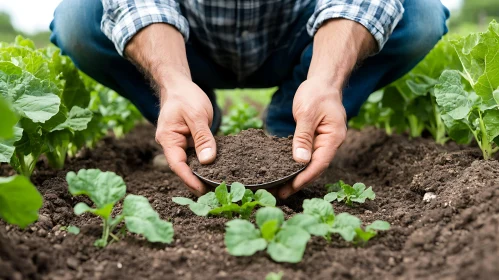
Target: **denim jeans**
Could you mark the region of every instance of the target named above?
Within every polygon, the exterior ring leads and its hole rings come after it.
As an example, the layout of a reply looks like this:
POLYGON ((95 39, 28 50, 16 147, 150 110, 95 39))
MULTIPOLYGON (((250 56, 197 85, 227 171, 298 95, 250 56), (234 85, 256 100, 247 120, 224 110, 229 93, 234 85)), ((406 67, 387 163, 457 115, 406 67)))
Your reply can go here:
MULTIPOLYGON (((273 135, 282 136, 292 135, 296 127, 292 112, 293 97, 298 87, 306 78, 312 57, 313 39, 306 31, 306 23, 313 11, 315 3, 311 3, 290 30, 283 44, 279 46, 259 69, 243 81, 237 81, 236 76, 229 70, 214 63, 205 52, 192 33, 186 47, 187 57, 193 81, 207 93, 215 89, 278 87, 269 106, 265 121, 268 132, 273 135)), ((142 74, 128 61, 119 55, 111 41, 99 30, 103 11, 101 0, 64 0, 56 10, 50 27, 52 31, 51 41, 73 60, 77 67, 94 79, 114 90, 132 102, 150 122, 155 123, 159 114, 159 100, 142 74)), ((352 74, 343 92, 343 102, 348 118, 354 117, 369 94, 399 78, 412 69, 434 46, 447 31, 446 22, 450 12, 441 4, 440 0, 404 0, 405 13, 389 40, 380 53, 365 60, 352 74)))

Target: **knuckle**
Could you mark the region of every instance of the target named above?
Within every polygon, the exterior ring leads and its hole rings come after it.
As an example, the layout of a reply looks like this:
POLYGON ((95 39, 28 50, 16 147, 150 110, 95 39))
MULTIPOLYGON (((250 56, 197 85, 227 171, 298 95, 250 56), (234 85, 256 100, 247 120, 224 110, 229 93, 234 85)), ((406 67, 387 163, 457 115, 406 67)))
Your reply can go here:
POLYGON ((192 135, 195 145, 195 147, 196 149, 204 146, 211 142, 212 137, 213 137, 210 131, 206 129, 202 129, 194 132, 194 134, 192 135))
POLYGON ((310 132, 304 131, 298 131, 295 135, 295 141, 300 144, 307 146, 312 146, 313 142, 313 136, 310 132))

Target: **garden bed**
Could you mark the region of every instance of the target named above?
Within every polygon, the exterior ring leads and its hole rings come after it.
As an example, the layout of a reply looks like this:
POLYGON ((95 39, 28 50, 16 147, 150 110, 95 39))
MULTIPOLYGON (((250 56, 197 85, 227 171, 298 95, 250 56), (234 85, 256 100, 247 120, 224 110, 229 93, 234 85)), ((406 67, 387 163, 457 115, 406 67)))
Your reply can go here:
MULTIPOLYGON (((263 251, 251 257, 233 257, 226 252, 223 242, 225 218, 198 217, 185 207, 177 205, 170 200, 175 196, 190 196, 187 190, 173 173, 153 167, 153 157, 162 152, 154 141, 154 127, 143 124, 121 140, 106 137, 95 150, 82 150, 75 159, 69 159, 63 171, 44 169, 45 163, 40 163, 32 178, 45 199, 38 221, 23 231, 0 221, 0 279, 151 279, 264 279, 268 272, 284 271, 284 279, 492 279, 499 274, 499 161, 484 161, 478 148, 463 147, 452 144, 441 146, 430 140, 420 138, 411 140, 404 136, 387 136, 380 130, 349 131, 347 139, 332 164, 319 181, 287 200, 277 204, 288 216, 301 211, 302 202, 305 198, 322 197, 326 194, 324 184, 343 180, 348 183, 363 182, 376 192, 376 199, 351 209, 342 204, 333 203, 336 213, 347 212, 356 215, 366 223, 379 219, 389 221, 393 225, 389 231, 381 233, 364 247, 355 247, 335 237, 330 245, 323 238, 315 237, 309 242, 302 262, 298 264, 282 264, 273 262, 263 251), (175 241, 171 245, 151 244, 130 233, 124 240, 100 250, 91 244, 101 235, 100 219, 88 214, 76 216, 71 208, 80 201, 90 202, 86 197, 73 198, 68 192, 65 176, 68 171, 77 171, 83 168, 97 168, 116 172, 124 178, 129 193, 146 196, 162 218, 172 221, 175 231, 175 241), (74 224, 82 229, 80 235, 72 235, 58 228, 74 224), (422 197, 430 191, 436 196, 426 203, 422 197)), ((0 170, 1 176, 14 174, 5 164, 0 170)))

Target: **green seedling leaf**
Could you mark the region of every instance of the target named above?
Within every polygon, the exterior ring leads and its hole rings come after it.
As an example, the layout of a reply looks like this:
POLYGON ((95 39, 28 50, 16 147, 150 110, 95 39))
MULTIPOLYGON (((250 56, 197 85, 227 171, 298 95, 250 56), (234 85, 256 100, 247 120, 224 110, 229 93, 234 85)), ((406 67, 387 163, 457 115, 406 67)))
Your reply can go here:
POLYGON ((80 228, 75 226, 69 225, 71 226, 64 226, 60 227, 61 232, 62 231, 65 231, 72 234, 77 235, 80 233, 80 228))
POLYGON ((389 230, 390 228, 390 224, 385 221, 377 220, 365 227, 365 231, 360 228, 360 227, 355 229, 356 234, 356 238, 360 240, 364 243, 368 242, 371 239, 377 235, 377 231, 382 231, 389 230))
POLYGON ((227 205, 231 203, 231 198, 230 196, 225 182, 222 182, 215 190, 215 195, 218 201, 221 205, 227 205))
POLYGON ((16 148, 15 143, 21 139, 23 135, 23 129, 18 127, 13 127, 14 129, 14 133, 13 137, 6 139, 0 139, 0 162, 10 162, 16 148))
POLYGON ((257 190, 254 196, 254 200, 258 202, 260 206, 275 206, 276 204, 276 199, 271 193, 264 189, 260 189, 258 190, 257 190))
POLYGON ((41 195, 28 179, 22 176, 14 176, 5 178, 0 177, 0 217, 8 223, 16 225, 22 228, 24 228, 38 219, 38 210, 42 207, 43 199, 41 195))
POLYGON ((305 229, 309 233, 316 236, 321 236, 325 237, 328 235, 330 226, 327 224, 321 222, 317 217, 307 214, 300 213, 295 215, 291 218, 285 222, 285 226, 296 226, 305 229))
POLYGON ((236 182, 235 182, 231 184, 230 191, 230 198, 231 202, 237 202, 239 201, 244 197, 245 193, 246 190, 244 185, 240 183, 236 182))
POLYGON ((214 193, 212 192, 206 194, 197 200, 201 202, 196 202, 190 199, 182 197, 174 197, 173 196, 172 201, 180 205, 188 205, 190 210, 194 213, 199 216, 205 216, 214 208, 210 207, 214 204, 215 200, 218 205, 218 201, 217 201, 214 193), (215 199, 213 202, 213 198, 215 199))
POLYGON ((253 201, 254 194, 253 194, 252 190, 248 189, 245 190, 242 200, 241 201, 241 202, 243 205, 248 203, 252 201, 253 201))
MULTIPOLYGON (((337 185, 340 187, 340 190, 326 194, 323 200, 330 202, 336 201, 340 202, 344 200, 346 204, 351 206, 353 202, 364 203, 366 199, 375 200, 375 194, 372 190, 372 187, 366 188, 365 184, 361 183, 357 183, 353 185, 353 187, 347 184, 340 180, 337 185)), ((327 185, 326 186, 327 190, 332 188, 327 185)), ((331 184, 328 185, 331 186, 331 184)))
POLYGON ((373 231, 371 230, 378 231, 385 231, 390 229, 390 223, 389 223, 385 221, 377 220, 370 224, 371 225, 366 226, 366 231, 373 231))
POLYGON ((267 251, 273 260, 278 262, 282 262, 297 263, 301 261, 308 241, 310 238, 310 234, 302 228, 295 226, 288 226, 282 228, 277 234, 274 240, 270 242, 268 246, 267 251))
POLYGON ((276 233, 279 229, 280 225, 278 220, 266 220, 268 221, 264 222, 260 229, 262 236, 266 241, 270 241, 274 238, 276 233))
POLYGON ((277 221, 277 226, 279 227, 283 224, 284 220, 284 214, 281 209, 273 207, 266 207, 259 209, 256 213, 256 223, 260 229, 267 221, 271 221, 273 220, 277 221))
POLYGON ((242 220, 236 219, 226 223, 226 232, 224 242, 226 246, 229 253, 234 256, 250 256, 259 251, 263 250, 267 247, 267 243, 265 239, 261 237, 260 231, 256 229, 254 225, 246 220, 242 220))
POLYGON ((143 235, 148 241, 152 242, 171 243, 173 240, 174 229, 171 223, 163 220, 159 216, 159 215, 151 206, 146 197, 129 194, 125 199, 123 203, 123 215, 127 229, 131 232, 143 235))
POLYGON ((353 241, 353 240, 356 235, 355 229, 360 227, 362 223, 361 223, 360 219, 354 216, 347 213, 339 213, 336 217, 332 226, 330 229, 330 232, 339 234, 343 239, 349 242, 353 241))
POLYGON ((97 209, 91 209, 86 204, 84 205, 80 203, 75 207, 75 213, 80 214, 88 211, 107 219, 110 215, 115 203, 122 199, 126 193, 126 185, 121 177, 112 172, 103 172, 97 169, 82 169, 77 174, 73 172, 69 172, 66 177, 68 184, 70 193, 73 195, 87 195, 94 203, 97 209))
POLYGON ((322 199, 316 198, 306 199, 303 202, 303 213, 308 214, 314 216, 319 219, 321 223, 324 223, 330 225, 332 224, 335 218, 335 214, 332 205, 328 202, 322 199))

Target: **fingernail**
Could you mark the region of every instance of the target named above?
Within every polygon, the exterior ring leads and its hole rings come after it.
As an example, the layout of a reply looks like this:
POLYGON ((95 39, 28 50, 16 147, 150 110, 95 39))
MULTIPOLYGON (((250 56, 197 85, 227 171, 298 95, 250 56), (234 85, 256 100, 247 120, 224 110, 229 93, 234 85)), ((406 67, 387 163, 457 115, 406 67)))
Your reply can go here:
POLYGON ((212 156, 212 148, 204 148, 199 155, 199 158, 200 162, 205 162, 210 160, 212 156))
POLYGON ((295 151, 296 156, 297 158, 307 162, 310 161, 311 155, 311 153, 307 150, 303 148, 297 148, 295 151))

